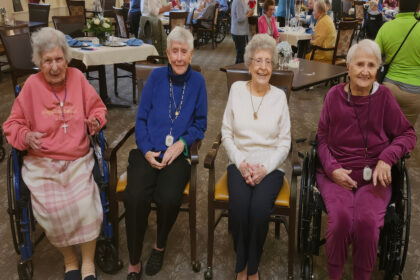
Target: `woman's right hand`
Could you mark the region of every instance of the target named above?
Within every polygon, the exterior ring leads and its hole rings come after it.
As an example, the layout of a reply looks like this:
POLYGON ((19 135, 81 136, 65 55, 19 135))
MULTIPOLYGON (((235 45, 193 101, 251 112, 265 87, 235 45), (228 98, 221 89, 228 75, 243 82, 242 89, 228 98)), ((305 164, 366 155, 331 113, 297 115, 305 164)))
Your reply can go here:
POLYGON ((254 183, 252 179, 252 175, 250 169, 248 167, 248 163, 244 160, 240 163, 239 170, 242 176, 246 182, 247 184, 254 185, 254 183))
POLYGON ((33 131, 35 132, 29 131, 31 132, 27 132, 25 136, 25 144, 29 146, 30 148, 34 150, 38 150, 42 148, 42 143, 41 138, 45 137, 46 133, 37 132, 33 131))
POLYGON ((145 157, 146 159, 153 168, 161 170, 165 165, 161 163, 159 163, 156 159, 160 154, 162 152, 158 152, 148 151, 145 155, 145 157))
POLYGON ((357 182, 352 179, 349 175, 352 171, 353 170, 349 170, 342 168, 337 168, 339 169, 335 169, 332 173, 332 178, 335 183, 347 189, 352 190, 353 188, 357 188, 357 182))

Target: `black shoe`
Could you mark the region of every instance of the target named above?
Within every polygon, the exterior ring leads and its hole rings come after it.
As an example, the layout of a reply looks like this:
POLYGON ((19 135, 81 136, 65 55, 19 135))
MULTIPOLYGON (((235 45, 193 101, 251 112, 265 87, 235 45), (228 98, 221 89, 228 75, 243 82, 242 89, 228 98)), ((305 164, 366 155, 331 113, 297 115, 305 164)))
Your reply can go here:
POLYGON ((97 280, 97 277, 93 275, 90 275, 86 277, 82 280, 97 280))
POLYGON ((64 280, 81 280, 82 278, 80 270, 72 270, 67 272, 66 272, 64 276, 64 280))
POLYGON ((156 274, 160 271, 163 264, 164 252, 166 251, 159 251, 155 249, 152 249, 152 251, 151 255, 148 260, 146 267, 146 274, 150 276, 152 276, 156 274))
POLYGON ((141 267, 139 273, 133 272, 129 273, 127 276, 127 280, 140 280, 142 275, 143 268, 143 264, 141 264, 141 267))

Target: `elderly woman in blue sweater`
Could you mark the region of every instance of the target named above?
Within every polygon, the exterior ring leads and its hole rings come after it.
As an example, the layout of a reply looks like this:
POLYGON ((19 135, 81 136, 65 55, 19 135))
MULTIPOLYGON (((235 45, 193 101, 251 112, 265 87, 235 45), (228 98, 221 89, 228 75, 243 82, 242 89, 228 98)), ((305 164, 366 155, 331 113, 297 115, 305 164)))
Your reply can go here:
POLYGON ((146 266, 145 271, 147 275, 154 275, 159 272, 162 266, 168 235, 177 217, 182 200, 183 192, 190 175, 190 165, 187 159, 189 148, 195 141, 204 137, 207 121, 207 97, 205 81, 201 74, 192 70, 190 65, 193 53, 193 38, 190 32, 181 27, 177 27, 167 36, 167 54, 169 61, 168 66, 153 70, 148 79, 142 93, 136 120, 135 133, 137 148, 130 151, 127 172, 127 185, 124 195, 124 203, 126 210, 126 226, 127 242, 130 260, 127 280, 140 280, 142 269, 141 257, 143 240, 147 226, 152 200, 157 206, 157 238, 146 266))

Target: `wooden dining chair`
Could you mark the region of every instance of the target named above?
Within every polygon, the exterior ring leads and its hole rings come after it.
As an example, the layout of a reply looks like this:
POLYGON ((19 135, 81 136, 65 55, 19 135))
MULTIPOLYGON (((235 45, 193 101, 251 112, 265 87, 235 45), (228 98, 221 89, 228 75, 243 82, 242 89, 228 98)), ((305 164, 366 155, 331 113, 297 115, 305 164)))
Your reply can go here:
MULTIPOLYGON (((136 74, 135 61, 130 63, 119 63, 113 65, 114 69, 114 91, 116 96, 119 96, 118 89, 118 78, 130 78, 132 82, 132 96, 133 104, 136 104, 136 74), (130 74, 118 75, 118 69, 124 70, 130 74)), ((123 9, 119 8, 114 8, 115 19, 117 26, 116 30, 120 37, 124 38, 128 38, 128 34, 126 24, 124 18, 123 9)))
MULTIPOLYGON (((225 171, 221 177, 216 181, 216 170, 215 165, 216 157, 220 148, 222 135, 219 132, 204 160, 204 167, 209 170, 208 185, 208 234, 207 257, 207 268, 204 274, 206 280, 213 279, 213 269, 214 235, 215 229, 222 217, 228 217, 229 203, 229 195, 227 183, 227 172, 225 171), (219 216, 215 218, 216 210, 222 210, 219 216)), ((283 185, 276 199, 272 214, 269 220, 275 223, 275 235, 277 239, 279 238, 280 224, 283 223, 288 233, 288 279, 293 278, 293 272, 295 244, 296 206, 297 178, 300 174, 301 168, 296 152, 291 148, 289 155, 292 161, 292 168, 291 185, 287 180, 285 175, 283 185), (285 217, 288 217, 288 221, 286 221, 285 217)), ((289 100, 294 75, 292 71, 282 71, 273 73, 270 80, 270 84, 283 89, 286 94, 287 100, 289 100)), ((252 79, 247 70, 226 69, 228 90, 229 91, 232 84, 236 81, 246 81, 252 79)))
POLYGON ((313 60, 315 54, 318 50, 323 51, 333 51, 333 56, 331 64, 336 65, 346 65, 346 58, 348 51, 351 47, 356 30, 358 26, 358 21, 340 21, 337 33, 335 46, 332 48, 323 48, 318 46, 312 45, 312 53, 309 60, 313 60))
POLYGON ((169 15, 169 31, 172 31, 176 26, 185 27, 186 26, 189 13, 187 12, 171 12, 169 15))
POLYGON ((28 3, 29 21, 32 22, 41 22, 44 24, 30 30, 32 32, 33 32, 37 29, 44 27, 48 27, 49 21, 50 4, 38 4, 28 3))
POLYGON ((104 17, 115 18, 115 13, 114 8, 116 5, 116 0, 101 0, 102 4, 102 8, 103 14, 104 17))
POLYGON ((185 26, 185 28, 190 30, 191 31, 192 31, 192 27, 191 29, 193 22, 194 14, 196 10, 196 8, 192 8, 194 9, 190 9, 185 26))
POLYGON ((85 1, 75 0, 66 0, 66 2, 70 16, 82 16, 83 18, 83 22, 85 25, 86 21, 86 16, 85 1))
MULTIPOLYGON (((119 229, 118 224, 125 214, 119 215, 118 202, 123 201, 123 193, 126 187, 127 181, 127 173, 125 172, 118 176, 118 165, 117 154, 125 144, 124 150, 129 149, 126 144, 128 139, 134 134, 134 124, 132 124, 129 129, 122 132, 116 140, 109 145, 105 152, 105 160, 109 162, 109 189, 111 221, 113 228, 113 240, 115 248, 119 248, 119 229)), ((201 141, 196 141, 190 148, 189 157, 191 164, 191 171, 190 180, 187 184, 184 191, 182 205, 179 211, 188 212, 189 216, 191 265, 194 272, 199 272, 201 268, 200 262, 198 261, 196 253, 196 243, 197 239, 196 232, 196 204, 197 166, 199 162, 198 152, 201 145, 201 141)), ((167 65, 163 64, 145 64, 137 63, 136 68, 138 79, 144 78, 148 78, 153 69, 167 65)), ((201 71, 200 66, 193 65, 192 68, 196 71, 201 71)), ((151 208, 156 211, 156 206, 151 208)))
POLYGON ((6 54, 9 66, 10 66, 12 79, 13 88, 15 89, 18 84, 18 79, 22 77, 39 72, 39 70, 32 61, 32 51, 31 40, 28 25, 24 26, 21 26, 18 28, 6 30, 0 30, 0 36, 2 44, 6 54))
POLYGON ((197 33, 197 42, 198 40, 197 49, 198 49, 200 45, 200 41, 206 42, 209 38, 212 42, 212 46, 213 50, 217 45, 216 38, 217 19, 218 17, 219 3, 216 3, 213 16, 212 18, 207 20, 205 19, 197 19, 197 23, 194 26, 194 32, 197 33), (208 24, 209 24, 209 27, 203 27, 208 24), (204 26, 202 25, 205 24, 204 26))

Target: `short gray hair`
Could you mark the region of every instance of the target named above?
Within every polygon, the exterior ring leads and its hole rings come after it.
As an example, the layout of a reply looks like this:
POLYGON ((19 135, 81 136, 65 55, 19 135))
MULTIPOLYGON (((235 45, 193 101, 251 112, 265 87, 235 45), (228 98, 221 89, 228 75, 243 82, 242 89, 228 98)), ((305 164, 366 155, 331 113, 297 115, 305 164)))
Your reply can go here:
POLYGON ((323 14, 327 12, 327 10, 325 2, 322 0, 317 0, 314 5, 314 9, 316 9, 319 13, 323 14))
POLYGON ((351 47, 348 52, 346 60, 347 63, 351 63, 351 62, 355 55, 357 56, 358 53, 363 52, 363 53, 371 55, 375 57, 378 66, 381 64, 382 60, 381 53, 380 49, 378 45, 375 41, 369 39, 365 39, 363 40, 362 40, 358 43, 352 46, 351 47))
POLYGON ((172 42, 176 42, 187 43, 189 49, 191 52, 194 48, 194 44, 193 46, 194 39, 191 33, 191 32, 184 28, 179 26, 176 26, 169 34, 167 37, 167 49, 170 50, 172 43, 172 42))
POLYGON ((62 32, 49 27, 45 27, 32 34, 31 38, 32 44, 32 48, 33 52, 32 59, 33 63, 38 67, 40 67, 42 58, 42 54, 46 51, 52 50, 53 48, 60 47, 62 50, 67 63, 71 61, 71 53, 70 48, 67 43, 65 36, 62 32))
POLYGON ((244 60, 246 67, 249 67, 250 64, 254 55, 257 50, 268 50, 272 55, 273 66, 277 64, 278 60, 278 55, 276 49, 276 43, 275 39, 267 34, 263 33, 265 34, 257 34, 253 36, 251 40, 248 44, 245 49, 244 60))

